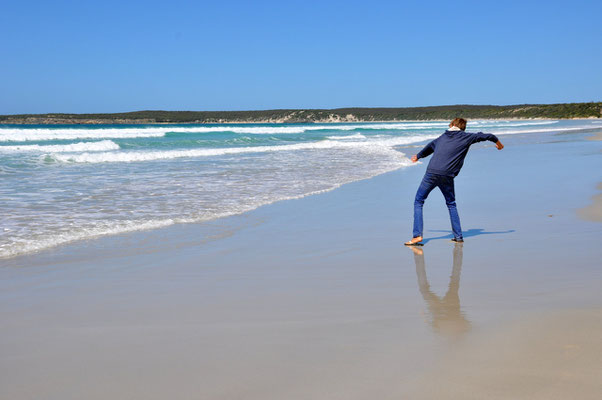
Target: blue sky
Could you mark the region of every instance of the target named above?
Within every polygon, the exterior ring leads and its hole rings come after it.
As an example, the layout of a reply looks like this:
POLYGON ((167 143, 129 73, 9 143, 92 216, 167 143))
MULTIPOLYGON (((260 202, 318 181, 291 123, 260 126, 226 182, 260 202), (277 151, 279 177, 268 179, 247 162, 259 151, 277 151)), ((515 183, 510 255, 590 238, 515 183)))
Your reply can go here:
POLYGON ((602 101, 602 1, 307 1, 108 1, 5 1, 0 18, 0 114, 62 112, 118 112, 149 109, 182 110, 230 110, 286 108, 385 107, 454 104, 503 104, 602 101))

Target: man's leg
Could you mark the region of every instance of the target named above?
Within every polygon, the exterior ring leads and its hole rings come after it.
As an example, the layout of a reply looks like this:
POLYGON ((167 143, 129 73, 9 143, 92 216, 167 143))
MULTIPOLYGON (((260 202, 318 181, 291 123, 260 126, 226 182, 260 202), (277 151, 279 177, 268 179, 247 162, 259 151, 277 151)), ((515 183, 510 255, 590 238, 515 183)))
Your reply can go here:
POLYGON ((456 206, 455 197, 454 178, 450 177, 441 177, 440 181, 438 185, 445 199, 448 209, 450 217, 453 234, 456 240, 463 240, 462 232, 459 215, 456 206))
POLYGON ((436 186, 436 182, 433 175, 428 173, 425 173, 424 177, 417 191, 414 204, 414 217, 413 238, 422 237, 423 235, 423 206, 426 199, 430 193, 436 186))

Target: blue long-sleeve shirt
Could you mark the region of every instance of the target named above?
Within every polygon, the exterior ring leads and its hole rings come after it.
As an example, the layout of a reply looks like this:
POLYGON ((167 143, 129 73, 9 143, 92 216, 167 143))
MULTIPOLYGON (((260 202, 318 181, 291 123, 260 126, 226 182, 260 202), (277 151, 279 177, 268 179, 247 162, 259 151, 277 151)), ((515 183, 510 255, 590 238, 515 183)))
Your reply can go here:
POLYGON ((470 146, 475 143, 488 140, 495 143, 499 140, 495 135, 482 133, 470 133, 460 130, 455 131, 447 131, 439 137, 428 144, 416 155, 418 159, 424 158, 433 154, 426 171, 435 174, 454 177, 458 175, 462 167, 470 146))

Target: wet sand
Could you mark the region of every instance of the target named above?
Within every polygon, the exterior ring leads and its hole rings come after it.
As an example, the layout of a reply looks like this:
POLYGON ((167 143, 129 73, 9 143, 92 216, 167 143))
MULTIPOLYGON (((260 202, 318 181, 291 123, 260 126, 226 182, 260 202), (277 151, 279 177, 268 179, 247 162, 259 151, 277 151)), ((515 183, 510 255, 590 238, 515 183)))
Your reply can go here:
MULTIPOLYGON (((584 219, 593 221, 602 222, 602 192, 592 197, 592 201, 591 204, 578 210, 578 214, 584 219)), ((602 181, 597 187, 599 191, 602 191, 602 181)))
POLYGON ((415 381, 408 397, 415 399, 529 399, 533 400, 596 399, 602 394, 602 347, 599 339, 602 328, 602 309, 576 309, 550 312, 516 321, 501 329, 472 337, 469 343, 463 343, 451 350, 429 372, 415 381))
POLYGON ((402 399, 559 399, 563 398, 598 399, 602 394, 602 290, 601 252, 602 223, 579 218, 578 209, 588 206, 600 179, 600 144, 583 134, 502 136, 506 149, 501 153, 486 145, 474 146, 455 185, 466 241, 463 246, 452 245, 447 211, 440 193, 433 192, 425 207, 426 246, 416 252, 401 245, 411 234, 412 199, 425 168, 424 164, 344 186, 332 192, 266 206, 249 213, 203 225, 187 225, 72 244, 30 256, 3 261, 0 270, 0 399, 162 399, 166 398, 249 399, 402 399))
POLYGON ((602 132, 596 132, 589 136, 590 141, 591 140, 595 140, 598 141, 602 140, 602 132))
MULTIPOLYGON (((584 219, 593 221, 602 222, 602 192, 592 197, 591 204, 578 210, 579 216, 584 219)), ((597 132, 588 137, 589 140, 602 141, 602 132, 597 132)), ((598 191, 602 191, 602 181, 597 186, 598 191)))

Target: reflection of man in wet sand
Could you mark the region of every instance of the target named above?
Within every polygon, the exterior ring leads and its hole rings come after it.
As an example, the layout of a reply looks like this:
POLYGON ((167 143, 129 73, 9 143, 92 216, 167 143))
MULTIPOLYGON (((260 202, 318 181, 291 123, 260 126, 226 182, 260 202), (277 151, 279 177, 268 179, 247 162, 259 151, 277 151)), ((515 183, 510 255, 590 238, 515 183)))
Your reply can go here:
POLYGON ((458 295, 460 280, 460 276, 462 265, 463 249, 461 244, 455 244, 453 251, 453 267, 447 292, 442 298, 433 293, 427 279, 423 250, 419 248, 411 247, 411 249, 414 253, 419 289, 428 307, 428 310, 431 316, 431 323, 434 331, 445 335, 456 336, 466 332, 470 329, 470 323, 461 312, 459 295, 458 295))

